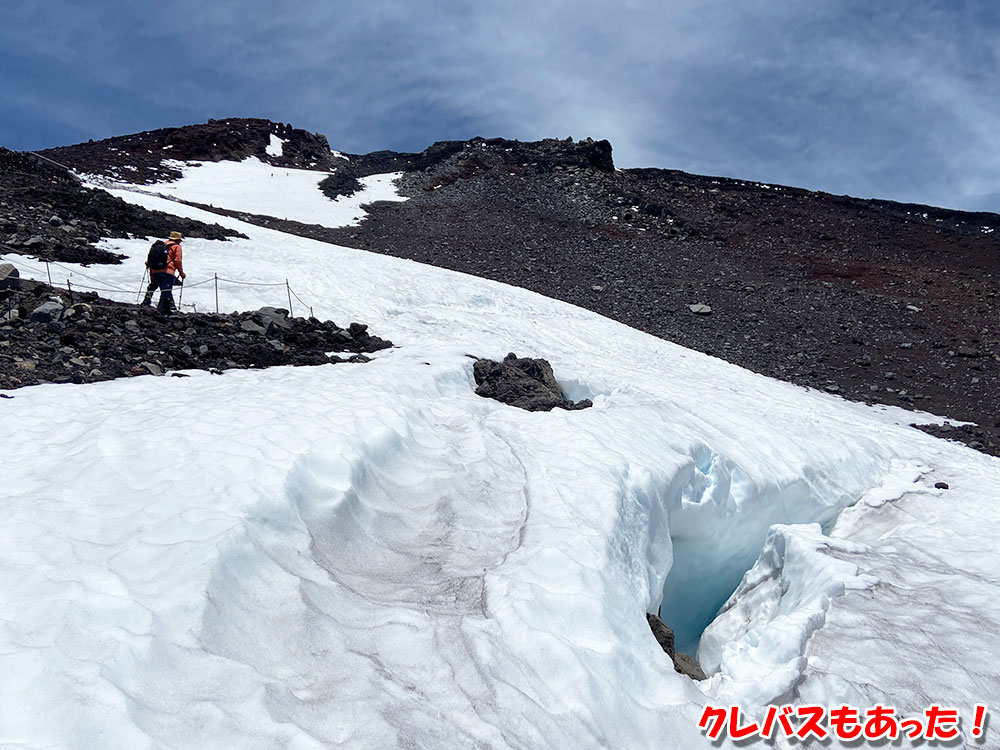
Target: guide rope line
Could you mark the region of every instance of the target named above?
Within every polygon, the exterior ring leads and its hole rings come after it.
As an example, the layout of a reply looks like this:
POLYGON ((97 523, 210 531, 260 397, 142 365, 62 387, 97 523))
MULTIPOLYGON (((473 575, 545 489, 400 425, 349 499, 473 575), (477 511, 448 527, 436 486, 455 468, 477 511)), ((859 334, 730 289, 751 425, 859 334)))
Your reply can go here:
MULTIPOLYGON (((115 288, 98 287, 80 284, 71 284, 68 279, 66 282, 53 281, 51 286, 61 289, 65 289, 70 292, 79 290, 132 295, 133 291, 115 288)), ((209 279, 195 284, 184 284, 174 288, 182 292, 184 288, 199 286, 212 282, 215 279, 209 279)), ((312 308, 306 303, 292 290, 292 295, 306 307, 312 308)), ((185 304, 184 307, 196 308, 195 304, 185 304)), ((232 282, 235 283, 244 284, 248 282, 232 282)), ((33 270, 26 267, 25 270, 33 270)), ((183 305, 178 304, 179 307, 183 305)))
POLYGON ((78 173, 72 168, 55 160, 32 151, 28 151, 28 153, 62 168, 71 173, 74 177, 82 182, 89 181, 95 184, 101 185, 106 188, 123 190, 165 199, 184 204, 188 203, 177 197, 150 190, 145 190, 135 184, 113 179, 105 175, 97 174, 78 173))
POLYGON ((55 160, 45 156, 33 151, 29 151, 27 152, 38 158, 49 162, 66 170, 70 172, 79 179, 79 175, 70 167, 55 160))
MULTIPOLYGON (((55 261, 43 260, 39 260, 36 262, 55 266, 94 282, 108 286, 113 287, 111 291, 115 291, 131 293, 130 291, 121 288, 108 281, 92 277, 77 270, 61 264, 55 261)), ((8 258, 3 260, 15 266, 23 268, 29 271, 40 272, 39 268, 32 268, 27 264, 22 261, 16 263, 8 258)), ((49 269, 44 269, 47 274, 49 269)))
POLYGON ((214 282, 214 278, 209 278, 201 282, 189 283, 185 282, 184 284, 178 285, 185 288, 191 288, 214 282))
POLYGON ((91 281, 92 281, 114 287, 119 291, 129 291, 120 288, 110 282, 92 277, 77 270, 63 265, 54 261, 44 261, 42 262, 50 263, 58 267, 76 274, 91 281))
POLYGON ((309 305, 300 298, 294 290, 289 287, 289 289, 293 297, 297 300, 304 306, 309 307, 309 305))
POLYGON ((140 186, 135 184, 112 179, 102 175, 88 175, 88 180, 107 189, 114 189, 163 199, 203 210, 208 210, 176 196, 167 194, 150 189, 145 189, 140 186))
POLYGON ((40 263, 46 263, 45 269, 34 268, 24 261, 15 262, 9 258, 4 258, 4 262, 8 263, 21 270, 38 274, 45 273, 50 285, 54 283, 51 276, 51 272, 47 262, 43 261, 37 261, 40 263))
POLYGON ((136 184, 114 179, 105 175, 80 173, 70 167, 55 160, 32 151, 27 151, 32 155, 49 162, 66 170, 79 180, 84 181, 84 176, 91 182, 113 189, 118 189, 161 198, 186 205, 193 204, 178 197, 143 188, 136 184))
MULTIPOLYGON (((94 287, 87 285, 73 284, 68 280, 65 282, 60 282, 53 280, 50 285, 57 288, 62 289, 66 288, 70 292, 77 290, 98 291, 111 293, 126 294, 131 295, 132 291, 120 289, 114 289, 103 287, 94 287)), ((24 266, 20 266, 26 270, 35 270, 24 266)), ((17 267, 17 264, 11 263, 17 267)))
POLYGON ((217 277, 219 281, 243 285, 256 286, 286 286, 286 282, 274 283, 251 282, 228 279, 221 277, 217 277))
POLYGON ((21 268, 25 270, 37 272, 46 270, 44 269, 33 268, 23 261, 14 262, 14 261, 8 258, 3 258, 3 262, 8 263, 16 268, 21 268))
POLYGON ((147 194, 181 202, 179 199, 156 192, 142 190, 132 183, 128 183, 113 179, 104 175, 80 173, 73 168, 33 151, 26 152, 40 159, 42 159, 62 168, 69 172, 76 178, 84 182, 84 176, 92 182, 116 189, 128 190, 134 192, 147 194))
MULTIPOLYGON (((131 295, 131 291, 88 286, 88 285, 73 284, 71 289, 69 291, 81 290, 92 291, 98 291, 110 293, 126 294, 131 295)), ((62 288, 62 285, 55 281, 52 285, 62 288)))
MULTIPOLYGON (((184 204, 188 203, 181 198, 150 190, 145 190, 134 184, 112 179, 103 175, 87 175, 93 182, 114 188, 161 198, 184 204)), ((310 310, 311 316, 313 308, 304 301, 290 286, 287 281, 280 283, 251 282, 224 278, 216 275, 213 278, 187 285, 179 285, 182 290, 184 286, 191 288, 214 282, 220 282, 251 286, 285 286, 290 295, 310 310)), ((54 261, 40 260, 47 265, 51 264, 94 282, 114 286, 111 282, 100 280, 54 261)), ((51 163, 69 172, 76 178, 82 181, 82 176, 69 166, 33 151, 27 151, 31 155, 51 163)), ((118 287, 112 288, 77 285, 76 289, 84 289, 88 291, 99 291, 111 293, 122 293, 131 295, 133 292, 118 287)), ((12 253, 20 255, 14 248, 0 244, 0 247, 12 253)), ((51 281, 51 273, 46 266, 46 272, 52 286, 63 287, 57 283, 51 281)), ((19 267, 29 271, 39 272, 26 264, 19 267)), ((68 290, 73 291, 68 278, 66 283, 68 290)), ((8 259, 4 260, 17 267, 20 265, 8 259)), ((143 284, 147 276, 144 271, 143 284)), ((140 288, 139 295, 143 294, 140 288)))
MULTIPOLYGON (((75 289, 132 295, 136 293, 137 299, 145 292, 141 287, 138 293, 118 287, 111 282, 95 278, 55 261, 35 260, 36 264, 45 264, 46 268, 34 267, 29 263, 22 260, 15 262, 4 256, 2 260, 9 263, 17 268, 40 275, 44 271, 50 280, 49 284, 61 289, 66 288, 71 292, 75 289), (68 278, 64 285, 51 279, 51 275, 47 266, 53 265, 96 283, 107 286, 96 287, 87 285, 72 284, 68 278)), ((247 286, 270 287, 277 287, 284 286, 297 301, 312 312, 313 307, 303 300, 287 282, 251 282, 214 276, 203 281, 187 284, 179 284, 176 288, 192 288, 212 283, 220 282, 247 286)), ((0 244, 0 248, 22 257, 20 253, 8 246, 0 244)), ((142 285, 146 283, 147 276, 144 270, 142 285)))

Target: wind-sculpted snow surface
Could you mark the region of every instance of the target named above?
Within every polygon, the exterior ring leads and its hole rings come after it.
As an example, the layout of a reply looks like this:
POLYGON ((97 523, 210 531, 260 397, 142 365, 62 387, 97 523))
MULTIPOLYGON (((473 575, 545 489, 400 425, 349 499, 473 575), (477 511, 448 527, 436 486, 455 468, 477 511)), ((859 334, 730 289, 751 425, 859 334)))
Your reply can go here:
MULTIPOLYGON (((321 318, 362 320, 397 343, 368 364, 289 368, 21 389, 1 406, 5 468, 0 497, 0 744, 7 747, 248 748, 694 748, 709 743, 695 725, 704 703, 733 696, 749 710, 778 699, 894 698, 906 712, 938 694, 961 705, 1000 699, 981 654, 961 652, 941 618, 945 591, 962 592, 962 637, 983 653, 995 654, 997 556, 981 539, 993 521, 1000 462, 910 429, 908 413, 866 407, 761 377, 573 307, 507 286, 384 256, 336 247, 225 219, 250 240, 186 242, 189 285, 213 274, 262 283, 287 278, 321 318), (568 397, 593 399, 590 410, 531 413, 475 396, 470 355, 499 358, 509 351, 549 360, 568 397), (701 642, 713 676, 701 687, 677 673, 648 630, 645 611, 687 612, 690 642, 737 586, 724 615, 701 642), (942 658, 904 630, 920 619, 941 643, 942 658), (983 677, 948 682, 949 670, 983 677), (953 485, 948 494, 931 488, 938 477, 953 485)), ((105 243, 130 258, 120 266, 86 270, 111 284, 130 287, 141 274, 147 239, 105 243)), ((227 287, 224 308, 253 309, 273 303, 271 287, 227 287)), ((206 213, 151 196, 122 192, 126 199, 202 219, 206 213)), ((189 288, 183 302, 211 306, 211 286, 189 288)))

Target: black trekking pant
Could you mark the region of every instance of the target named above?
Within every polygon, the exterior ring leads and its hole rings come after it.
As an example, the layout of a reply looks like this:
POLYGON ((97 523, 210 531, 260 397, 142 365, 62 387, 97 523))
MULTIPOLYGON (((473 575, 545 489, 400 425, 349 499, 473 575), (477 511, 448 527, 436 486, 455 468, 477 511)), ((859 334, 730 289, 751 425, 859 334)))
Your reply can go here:
MULTIPOLYGON (((156 309, 162 314, 168 314, 176 309, 173 298, 172 290, 175 280, 175 276, 171 273, 164 271, 155 271, 151 273, 151 280, 150 285, 154 291, 160 289, 160 298, 156 309)), ((147 292, 151 298, 152 293, 148 289, 147 292)))
POLYGON ((141 305, 152 305, 152 297, 158 286, 152 272, 150 274, 150 279, 141 305))

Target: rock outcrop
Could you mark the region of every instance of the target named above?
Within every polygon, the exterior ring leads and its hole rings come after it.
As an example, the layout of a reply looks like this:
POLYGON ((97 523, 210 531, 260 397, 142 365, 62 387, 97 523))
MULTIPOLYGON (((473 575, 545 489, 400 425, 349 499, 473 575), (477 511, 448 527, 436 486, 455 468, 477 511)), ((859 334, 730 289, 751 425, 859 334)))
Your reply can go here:
POLYGON ((323 170, 327 171, 347 162, 333 153, 325 136, 293 127, 288 124, 257 118, 226 118, 178 128, 166 128, 69 146, 49 149, 40 153, 82 172, 101 175, 121 181, 145 184, 178 178, 180 173, 170 162, 192 160, 202 161, 241 160, 251 156, 278 166, 323 170), (272 135, 283 142, 280 154, 269 151, 272 135))
POLYGON ((349 194, 360 187, 357 178, 375 174, 394 172, 420 174, 426 178, 422 189, 429 191, 462 179, 469 179, 490 170, 503 168, 540 174, 584 170, 610 173, 614 171, 611 145, 607 140, 595 141, 589 138, 581 141, 550 139, 528 142, 498 138, 489 139, 478 137, 465 141, 441 141, 418 153, 379 151, 363 155, 350 155, 349 162, 339 165, 335 173, 320 183, 321 189, 331 198, 349 194))
POLYGON ((171 370, 200 369, 218 372, 233 368, 259 368, 278 365, 314 365, 338 362, 366 362, 365 354, 390 347, 392 343, 369 334, 365 325, 353 323, 345 329, 330 321, 290 317, 287 310, 266 307, 254 312, 234 314, 183 314, 165 317, 149 307, 116 303, 91 294, 73 294, 36 282, 20 280, 17 288, 0 289, 0 390, 42 383, 84 383, 145 374, 163 374, 171 370))
POLYGON ((673 660, 675 671, 689 677, 694 680, 701 680, 706 679, 706 675, 694 658, 684 653, 676 652, 674 634, 671 628, 667 625, 656 615, 647 613, 646 618, 651 631, 663 650, 673 660))
POLYGON ((529 411, 548 411, 556 407, 571 410, 576 410, 593 406, 589 399, 573 402, 565 398, 555 378, 550 364, 545 359, 519 358, 513 353, 509 353, 502 362, 486 359, 477 359, 474 366, 474 377, 477 385, 476 393, 481 396, 494 399, 529 411))

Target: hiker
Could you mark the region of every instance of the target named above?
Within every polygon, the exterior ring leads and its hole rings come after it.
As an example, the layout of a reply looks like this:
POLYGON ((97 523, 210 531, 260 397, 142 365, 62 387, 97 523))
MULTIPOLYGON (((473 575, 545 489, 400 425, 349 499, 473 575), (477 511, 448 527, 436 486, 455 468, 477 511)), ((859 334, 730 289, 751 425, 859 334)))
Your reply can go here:
POLYGON ((146 263, 151 278, 142 304, 151 305, 153 292, 159 289, 161 293, 157 309, 161 314, 168 315, 175 309, 172 290, 175 283, 182 284, 186 274, 183 268, 182 258, 183 254, 181 243, 183 238, 180 232, 171 231, 166 242, 156 241, 150 249, 146 263))

